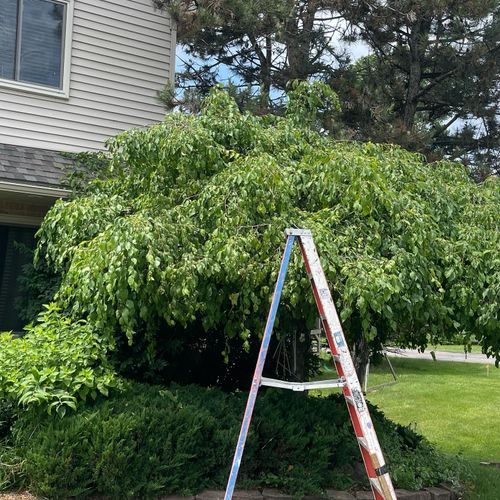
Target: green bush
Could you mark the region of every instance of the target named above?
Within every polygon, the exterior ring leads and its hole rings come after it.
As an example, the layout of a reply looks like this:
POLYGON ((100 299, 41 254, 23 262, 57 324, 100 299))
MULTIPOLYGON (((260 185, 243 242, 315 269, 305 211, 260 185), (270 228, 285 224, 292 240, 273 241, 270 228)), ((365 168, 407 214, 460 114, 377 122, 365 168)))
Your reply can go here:
MULTIPOLYGON (((285 239, 282 231, 287 227, 311 228, 349 343, 358 354, 360 368, 370 352, 379 351, 389 338, 404 346, 423 347, 461 333, 481 332, 484 351, 500 360, 499 311, 500 283, 499 232, 500 182, 494 177, 479 185, 470 181, 463 166, 445 161, 429 164, 423 157, 391 145, 334 141, 306 127, 314 122, 315 106, 328 100, 335 108, 335 97, 320 85, 303 83, 293 88, 285 117, 259 116, 239 112, 236 102, 218 88, 208 96, 199 114, 168 113, 163 123, 124 132, 108 141, 109 165, 104 158, 99 177, 70 200, 58 200, 46 215, 39 232, 35 263, 61 275, 56 301, 75 318, 87 320, 115 345, 126 376, 139 376, 147 370, 160 383, 181 382, 224 385, 228 389, 245 388, 248 372, 240 366, 255 364, 255 355, 249 352, 258 350, 285 239), (185 363, 188 356, 206 360, 216 354, 221 362, 207 363, 204 370, 185 370, 201 363, 185 363)), ((300 254, 294 249, 275 327, 278 334, 309 331, 318 314, 300 254)))
POLYGON ((109 388, 118 386, 118 381, 110 367, 106 356, 108 348, 105 342, 86 321, 74 321, 63 315, 54 305, 50 305, 39 315, 37 323, 26 327, 27 334, 21 338, 13 339, 9 333, 0 334, 0 399, 27 407, 35 407, 40 410, 55 411, 62 417, 69 408, 74 409, 90 395, 94 400, 99 394, 107 395, 109 388))
MULTIPOLYGON (((55 415, 45 415, 42 420, 25 415, 16 422, 13 434, 15 451, 24 461, 24 472, 28 486, 33 493, 50 498, 65 498, 73 496, 102 495, 114 498, 153 497, 162 494, 193 494, 205 488, 225 488, 246 398, 246 393, 227 394, 217 389, 209 389, 196 386, 172 386, 167 388, 132 383, 124 392, 62 419, 55 415)), ((298 495, 318 492, 327 487, 346 488, 357 484, 367 487, 366 480, 360 473, 360 454, 352 431, 344 401, 340 397, 316 398, 266 389, 259 397, 249 435, 238 483, 240 487, 273 486, 298 495)), ((447 459, 431 448, 422 437, 410 430, 391 423, 376 409, 372 408, 373 418, 397 487, 416 488, 446 480, 459 480, 463 472, 458 459, 447 459)))
POLYGON ((22 461, 17 457, 15 452, 10 445, 9 441, 11 429, 18 416, 19 408, 12 401, 0 398, 0 491, 7 488, 13 487, 22 477, 22 461))

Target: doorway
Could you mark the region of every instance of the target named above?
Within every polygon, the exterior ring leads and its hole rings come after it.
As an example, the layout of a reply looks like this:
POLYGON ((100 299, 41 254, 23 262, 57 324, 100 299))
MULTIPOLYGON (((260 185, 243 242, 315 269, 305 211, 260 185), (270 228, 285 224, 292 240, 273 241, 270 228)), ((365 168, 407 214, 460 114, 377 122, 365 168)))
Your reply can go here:
POLYGON ((0 331, 8 331, 21 332, 25 323, 20 319, 17 304, 21 296, 22 290, 19 282, 19 278, 25 265, 30 263, 32 256, 26 249, 34 249, 35 245, 35 234, 38 228, 3 225, 0 225, 0 331))

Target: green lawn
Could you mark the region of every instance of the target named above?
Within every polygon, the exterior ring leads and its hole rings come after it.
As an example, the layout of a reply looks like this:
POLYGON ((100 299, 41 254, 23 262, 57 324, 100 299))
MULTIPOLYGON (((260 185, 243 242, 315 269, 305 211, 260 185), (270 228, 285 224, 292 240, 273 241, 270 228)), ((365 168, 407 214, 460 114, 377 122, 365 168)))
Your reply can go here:
POLYGON ((477 464, 477 462, 472 462, 472 467, 474 472, 475 480, 474 490, 467 495, 466 500, 498 500, 500 497, 500 469, 496 468, 485 467, 477 464))
MULTIPOLYGON (((500 424, 498 420, 500 416, 500 370, 491 365, 427 361, 410 359, 392 358, 391 361, 398 375, 398 383, 368 392, 368 399, 382 409, 388 417, 402 424, 415 423, 418 431, 422 433, 443 451, 453 453, 462 452, 471 458, 500 461, 500 424)), ((383 362, 379 367, 375 367, 371 370, 368 387, 390 380, 387 367, 383 362)))
MULTIPOLYGON (((398 376, 398 383, 368 392, 368 399, 382 409, 388 417, 402 424, 412 424, 441 450, 451 453, 462 452, 472 463, 476 480, 475 489, 468 497, 472 500, 496 500, 500 498, 500 469, 481 466, 477 463, 482 460, 500 461, 500 370, 491 365, 475 364, 425 361, 409 359, 391 359, 398 376)), ((390 380, 387 367, 384 363, 372 369, 369 380, 369 387, 390 380)))
MULTIPOLYGON (((500 500, 500 469, 480 466, 479 461, 500 461, 500 370, 491 365, 419 360, 404 358, 390 358, 398 376, 398 383, 373 390, 369 388, 378 384, 392 380, 385 360, 379 367, 372 367, 370 372, 367 398, 385 412, 388 417, 402 424, 411 424, 439 449, 447 453, 462 453, 472 464, 476 480, 475 490, 467 498, 471 500, 500 500)), ((320 378, 333 378, 333 373, 325 374, 320 378)))

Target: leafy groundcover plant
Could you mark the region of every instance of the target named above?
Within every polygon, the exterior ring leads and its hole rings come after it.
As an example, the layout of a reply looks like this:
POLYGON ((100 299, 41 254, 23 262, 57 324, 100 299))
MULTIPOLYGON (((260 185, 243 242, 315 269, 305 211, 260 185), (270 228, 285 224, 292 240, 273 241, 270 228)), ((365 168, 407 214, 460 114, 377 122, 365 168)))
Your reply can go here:
POLYGON ((21 338, 13 339, 9 333, 0 334, 0 399, 11 405, 19 405, 25 408, 29 407, 34 411, 57 413, 61 418, 69 410, 74 410, 89 397, 95 399, 99 394, 107 395, 110 388, 116 387, 119 383, 107 359, 107 350, 106 343, 88 323, 83 320, 74 321, 62 314, 56 305, 47 305, 44 312, 40 314, 36 323, 26 327, 26 335, 21 338))
MULTIPOLYGON (((75 496, 102 495, 112 498, 150 498, 164 494, 193 494, 205 488, 224 488, 246 398, 243 392, 230 394, 214 388, 174 385, 167 387, 129 383, 122 392, 64 417, 47 414, 42 418, 24 414, 13 427, 11 444, 21 465, 19 477, 32 492, 48 498, 66 498, 75 496)), ((316 398, 267 389, 259 399, 250 432, 238 485, 242 487, 277 487, 299 496, 310 493, 318 493, 327 488, 368 487, 360 461, 359 449, 353 434, 344 401, 340 397, 316 398)), ((457 484, 468 477, 461 459, 444 457, 411 429, 399 426, 387 420, 381 412, 371 407, 375 425, 388 460, 394 482, 398 487, 414 489, 448 480, 457 484)))

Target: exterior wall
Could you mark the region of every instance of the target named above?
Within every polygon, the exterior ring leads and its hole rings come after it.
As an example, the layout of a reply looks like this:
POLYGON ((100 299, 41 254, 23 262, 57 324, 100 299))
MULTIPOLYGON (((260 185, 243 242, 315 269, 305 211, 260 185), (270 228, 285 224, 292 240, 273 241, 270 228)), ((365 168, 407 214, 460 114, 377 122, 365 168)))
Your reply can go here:
POLYGON ((72 45, 66 44, 71 53, 69 98, 51 96, 9 88, 0 87, 0 143, 28 146, 61 151, 101 150, 105 139, 129 128, 144 126, 163 119, 165 112, 156 95, 173 78, 175 62, 175 31, 167 15, 153 8, 151 0, 72 0, 74 4, 72 45))

